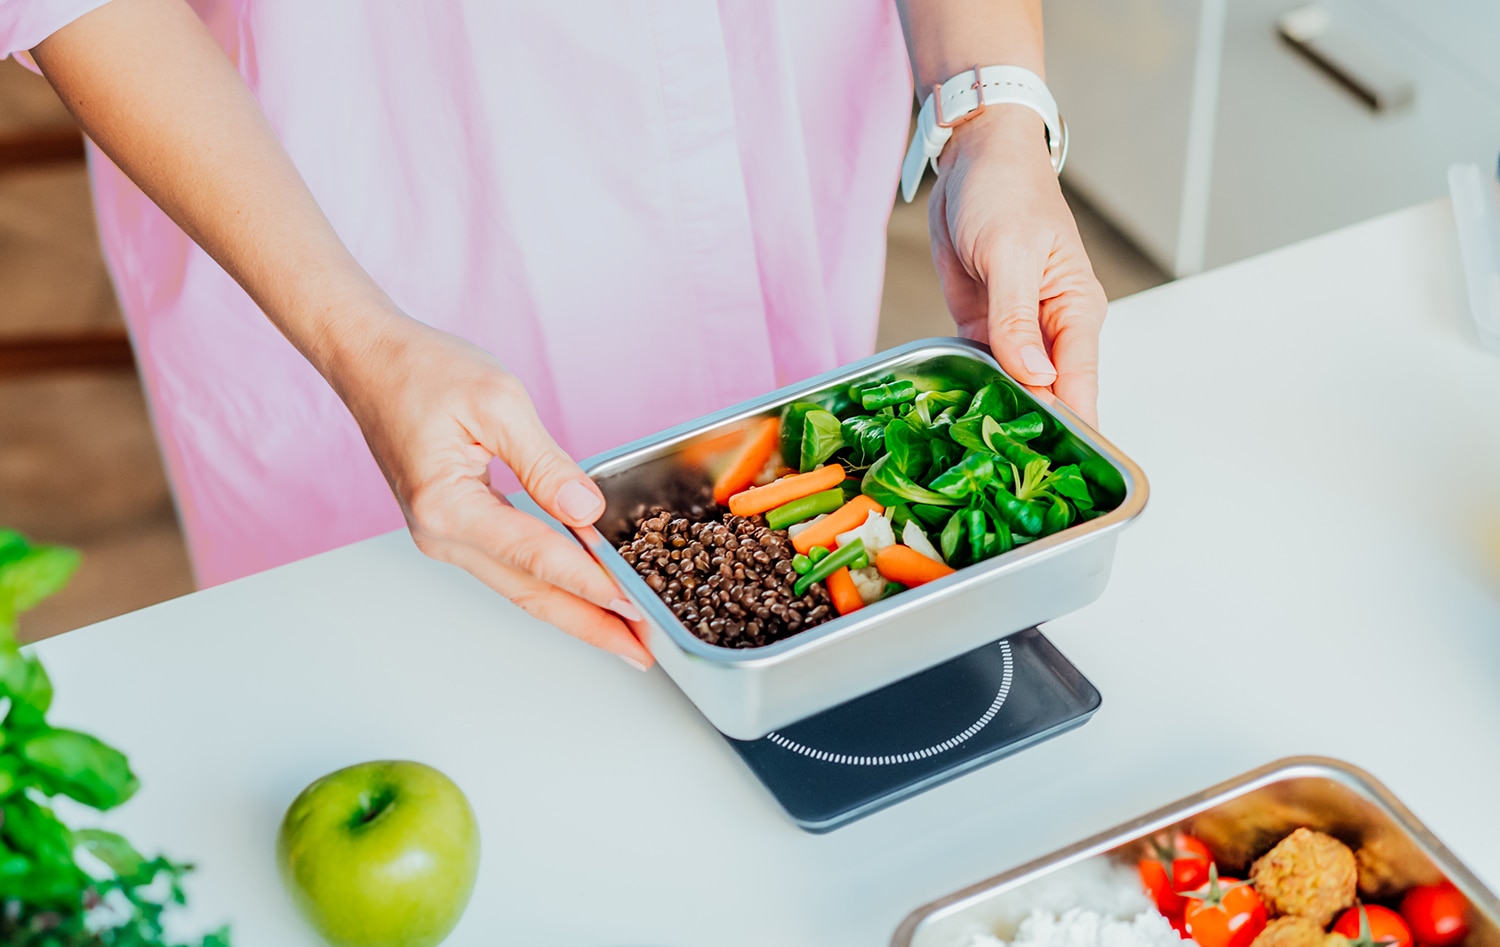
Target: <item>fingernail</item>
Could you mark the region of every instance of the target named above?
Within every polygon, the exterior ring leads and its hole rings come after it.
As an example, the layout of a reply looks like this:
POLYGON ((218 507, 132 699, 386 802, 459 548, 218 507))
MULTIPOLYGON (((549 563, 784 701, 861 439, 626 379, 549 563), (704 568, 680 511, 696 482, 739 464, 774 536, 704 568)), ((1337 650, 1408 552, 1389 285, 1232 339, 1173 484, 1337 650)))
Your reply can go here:
POLYGON ((621 598, 617 598, 610 601, 607 607, 625 620, 638 622, 643 621, 643 617, 635 607, 628 601, 621 598))
POLYGON ((1045 352, 1039 345, 1028 345, 1021 350, 1020 356, 1022 363, 1027 370, 1035 375, 1056 375, 1056 370, 1045 352))
POLYGON ((649 670, 649 666, 639 661, 632 657, 621 654, 618 657, 624 662, 637 670, 644 672, 649 670))
POLYGON ((567 483, 559 490, 556 499, 556 504, 563 514, 571 519, 583 521, 590 520, 604 505, 603 499, 582 482, 575 480, 567 483))

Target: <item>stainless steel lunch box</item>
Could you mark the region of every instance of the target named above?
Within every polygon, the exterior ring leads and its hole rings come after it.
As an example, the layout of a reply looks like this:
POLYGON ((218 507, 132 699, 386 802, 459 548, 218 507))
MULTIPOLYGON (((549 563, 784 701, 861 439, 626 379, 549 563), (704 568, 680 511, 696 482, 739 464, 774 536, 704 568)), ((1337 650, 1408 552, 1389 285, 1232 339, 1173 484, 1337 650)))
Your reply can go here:
POLYGON ((1391 895, 1411 885, 1451 881, 1469 899, 1471 931, 1463 947, 1497 947, 1500 943, 1500 901, 1380 783, 1364 771, 1340 761, 1318 757, 1298 757, 1278 761, 1156 811, 1056 853, 981 882, 915 910, 902 922, 891 941, 893 947, 951 947, 977 928, 1004 930, 1026 914, 1026 886, 1099 855, 1132 865, 1147 853, 1148 838, 1180 827, 1203 839, 1216 854, 1223 872, 1241 876, 1250 862, 1300 825, 1330 834, 1356 849, 1363 846, 1376 855, 1391 895))
POLYGON ((1043 404, 1017 386, 1021 399, 1056 420, 1085 449, 1105 458, 1123 477, 1127 492, 1120 505, 1109 513, 762 648, 738 650, 709 645, 689 632, 614 548, 633 534, 633 517, 654 504, 677 505, 703 490, 712 478, 710 472, 736 445, 736 434, 788 404, 833 387, 888 373, 917 378, 938 375, 975 383, 1000 369, 985 345, 945 337, 914 342, 585 460, 582 465, 604 492, 608 509, 596 528, 577 532, 589 552, 610 572, 646 619, 634 628, 665 671, 719 730, 735 739, 753 739, 938 664, 1011 633, 1082 607, 1100 596, 1107 582, 1118 531, 1143 511, 1148 487, 1142 470, 1061 404, 1043 404))

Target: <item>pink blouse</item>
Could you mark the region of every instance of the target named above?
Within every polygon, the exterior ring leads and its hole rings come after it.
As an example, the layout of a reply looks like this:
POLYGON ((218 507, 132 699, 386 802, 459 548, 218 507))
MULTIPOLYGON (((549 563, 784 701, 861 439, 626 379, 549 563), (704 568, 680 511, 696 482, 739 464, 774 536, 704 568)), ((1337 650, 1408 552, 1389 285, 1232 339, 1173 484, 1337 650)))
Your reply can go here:
MULTIPOLYGON (((237 65, 332 224, 360 262, 406 312, 488 348, 524 381, 549 429, 565 448, 582 457, 867 354, 873 349, 890 210, 910 112, 911 81, 897 15, 889 0, 661 0, 555 3, 539 0, 197 0, 193 4, 237 65)), ((334 393, 229 278, 96 150, 91 165, 101 239, 132 339, 200 582, 214 584, 398 527, 402 516, 351 418, 334 393)), ((27 49, 104 0, 0 0, 0 56, 27 49)))

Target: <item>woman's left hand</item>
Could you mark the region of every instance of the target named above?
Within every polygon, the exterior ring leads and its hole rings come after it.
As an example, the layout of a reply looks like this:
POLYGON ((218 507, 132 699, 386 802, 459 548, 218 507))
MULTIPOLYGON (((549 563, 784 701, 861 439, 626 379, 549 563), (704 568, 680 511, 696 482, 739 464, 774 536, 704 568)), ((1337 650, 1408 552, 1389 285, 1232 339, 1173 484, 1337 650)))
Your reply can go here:
POLYGON ((1023 107, 994 108, 957 127, 939 159, 939 172, 928 203, 934 262, 960 336, 988 342, 1004 370, 1038 393, 1054 394, 1090 423, 1097 425, 1097 341, 1108 303, 1089 261, 1049 159, 1041 118, 1023 107))

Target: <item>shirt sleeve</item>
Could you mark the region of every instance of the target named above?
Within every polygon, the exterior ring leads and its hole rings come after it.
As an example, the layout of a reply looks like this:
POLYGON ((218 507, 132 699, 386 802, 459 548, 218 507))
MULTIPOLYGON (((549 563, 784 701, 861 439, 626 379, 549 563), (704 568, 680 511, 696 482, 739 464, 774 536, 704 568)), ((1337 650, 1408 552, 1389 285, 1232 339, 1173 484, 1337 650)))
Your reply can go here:
POLYGON ((36 67, 27 51, 60 29, 87 13, 104 5, 109 0, 0 0, 0 59, 14 55, 19 62, 36 72, 36 67))

